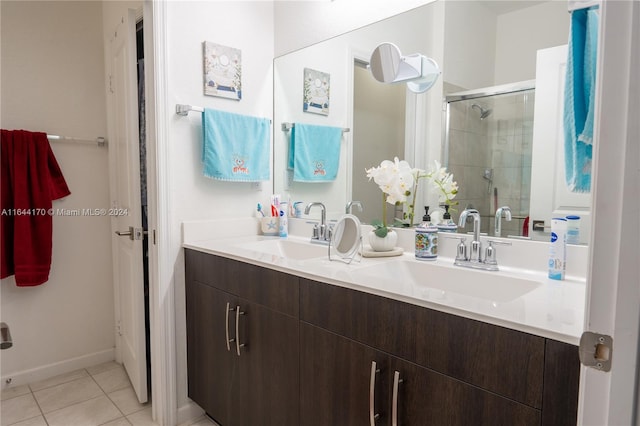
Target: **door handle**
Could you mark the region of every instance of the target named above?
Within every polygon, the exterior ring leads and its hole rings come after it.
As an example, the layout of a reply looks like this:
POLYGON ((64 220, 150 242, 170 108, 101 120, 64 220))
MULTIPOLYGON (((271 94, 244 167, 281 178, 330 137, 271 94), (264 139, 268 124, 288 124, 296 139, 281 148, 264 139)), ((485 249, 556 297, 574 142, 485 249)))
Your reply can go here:
POLYGON ((237 355, 240 356, 240 349, 241 347, 245 347, 245 343, 240 343, 239 328, 239 323, 240 315, 245 315, 245 312, 244 312, 240 310, 239 304, 236 308, 236 322, 235 326, 236 330, 236 339, 235 339, 237 355))
POLYGON ((399 384, 404 381, 400 378, 400 373, 397 371, 395 371, 394 374, 393 390, 392 397, 392 426, 398 426, 398 392, 399 384))
POLYGON ((380 373, 380 369, 377 368, 377 363, 374 361, 372 361, 371 366, 370 382, 369 397, 369 402, 370 426, 375 426, 375 422, 381 415, 375 412, 375 393, 376 375, 380 373))
POLYGON ((128 231, 115 231, 115 234, 119 236, 128 236, 130 240, 140 240, 144 237, 143 236, 148 234, 148 231, 142 230, 144 229, 140 227, 138 228, 134 228, 133 226, 129 226, 128 231))
POLYGON ((231 307, 229 302, 226 303, 225 322, 226 326, 225 328, 226 338, 226 342, 227 350, 229 351, 231 350, 230 345, 230 343, 234 342, 235 338, 230 339, 229 334, 229 312, 231 312, 235 310, 235 308, 231 307))
POLYGON ((130 240, 134 240, 134 230, 133 226, 129 226, 129 230, 127 231, 115 231, 115 234, 119 236, 129 236, 130 240))

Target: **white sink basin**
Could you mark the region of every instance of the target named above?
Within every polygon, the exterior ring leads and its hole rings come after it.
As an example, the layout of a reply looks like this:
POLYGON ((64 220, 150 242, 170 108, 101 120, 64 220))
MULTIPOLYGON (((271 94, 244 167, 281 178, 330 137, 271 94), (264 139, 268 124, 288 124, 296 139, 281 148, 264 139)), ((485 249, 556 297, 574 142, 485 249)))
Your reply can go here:
POLYGON ((439 265, 429 262, 404 260, 396 262, 387 262, 358 269, 358 273, 372 281, 385 280, 419 288, 430 288, 435 290, 483 299, 503 303, 511 301, 535 289, 543 283, 537 281, 505 275, 497 272, 478 271, 461 267, 439 265))
POLYGON ((245 249, 289 259, 298 260, 304 260, 329 256, 327 246, 319 244, 313 244, 309 242, 286 239, 270 239, 237 245, 239 247, 245 249))

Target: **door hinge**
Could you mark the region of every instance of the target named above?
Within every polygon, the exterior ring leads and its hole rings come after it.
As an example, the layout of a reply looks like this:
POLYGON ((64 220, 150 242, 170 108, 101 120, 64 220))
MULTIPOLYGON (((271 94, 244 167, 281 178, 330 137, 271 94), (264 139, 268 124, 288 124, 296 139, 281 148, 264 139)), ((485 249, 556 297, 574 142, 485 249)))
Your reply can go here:
POLYGON ((594 368, 601 371, 608 372, 611 370, 612 347, 613 341, 612 337, 607 335, 603 335, 591 332, 584 332, 581 337, 579 348, 579 355, 580 361, 584 366, 594 368))
POLYGON ((113 87, 113 77, 110 73, 109 78, 109 90, 111 94, 115 93, 113 87))
POLYGON ((153 245, 156 245, 157 238, 156 235, 156 231, 154 228, 153 233, 153 245))
POLYGON ((118 335, 118 336, 122 336, 121 326, 121 322, 122 321, 118 320, 116 326, 116 331, 118 335))

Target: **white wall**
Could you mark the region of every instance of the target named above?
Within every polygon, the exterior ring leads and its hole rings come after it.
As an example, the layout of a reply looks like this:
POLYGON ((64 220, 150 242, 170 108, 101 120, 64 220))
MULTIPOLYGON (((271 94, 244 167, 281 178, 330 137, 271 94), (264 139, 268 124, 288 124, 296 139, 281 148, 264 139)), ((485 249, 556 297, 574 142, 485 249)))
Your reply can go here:
POLYGON ((493 85, 495 66, 496 25, 497 21, 496 14, 478 1, 446 1, 445 6, 445 36, 444 40, 445 46, 443 70, 444 80, 449 83, 469 90, 493 85))
POLYGON ((568 40, 570 16, 567 10, 567 5, 565 1, 549 1, 544 3, 506 14, 498 15, 496 30, 496 58, 495 67, 496 71, 494 84, 496 85, 535 79, 536 59, 536 50, 567 44, 568 40))
MULTIPOLYGON (((72 217, 54 216, 53 221, 53 258, 49 282, 33 288, 16 288, 13 276, 1 281, 1 319, 11 327, 14 347, 2 351, 2 386, 6 378, 13 377, 13 384, 28 382, 113 358, 114 334, 114 313, 111 258, 110 217, 72 217)), ((31 130, 74 137, 93 138, 106 135, 106 124, 101 4, 97 2, 11 2, 1 1, 2 128, 31 130)), ((53 203, 55 209, 109 208, 107 149, 95 146, 63 142, 52 142, 53 149, 71 191, 71 195, 53 203)))
POLYGON ((190 220, 234 218, 254 216, 257 202, 265 203, 271 193, 272 182, 264 182, 262 191, 253 190, 250 183, 226 182, 204 178, 200 158, 202 139, 201 114, 192 112, 186 117, 176 116, 175 103, 195 105, 260 117, 272 117, 273 79, 272 63, 273 57, 273 2, 190 2, 184 1, 167 3, 168 79, 168 103, 165 107, 169 122, 170 165, 169 176, 171 188, 168 198, 172 228, 158 231, 171 233, 171 258, 175 259, 174 276, 176 307, 177 402, 180 409, 188 404, 187 387, 184 282, 184 261, 181 246, 181 222, 190 220), (203 81, 202 44, 204 40, 242 49, 242 78, 243 100, 237 101, 203 95, 203 81))
POLYGON ((378 0, 342 0, 338 1, 275 1, 274 21, 275 25, 275 56, 279 56, 284 54, 345 33, 361 27, 431 2, 436 0, 406 0, 400 1, 378 0))

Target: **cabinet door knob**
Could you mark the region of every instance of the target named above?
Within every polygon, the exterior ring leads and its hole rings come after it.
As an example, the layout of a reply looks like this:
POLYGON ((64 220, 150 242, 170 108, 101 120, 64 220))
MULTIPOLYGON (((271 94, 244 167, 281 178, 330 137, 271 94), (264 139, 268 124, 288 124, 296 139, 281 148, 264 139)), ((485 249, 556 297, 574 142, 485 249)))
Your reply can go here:
POLYGON ((225 324, 226 342, 227 350, 229 351, 231 350, 230 343, 234 342, 236 340, 233 338, 230 339, 229 332, 229 312, 231 312, 235 310, 235 308, 231 307, 229 302, 227 302, 226 305, 225 320, 225 324))
POLYGON ((370 420, 370 426, 375 426, 375 422, 381 415, 375 412, 375 393, 376 375, 381 372, 377 367, 377 363, 373 360, 371 365, 370 384, 369 398, 370 420))
POLYGON ((236 351, 238 356, 240 356, 240 349, 241 347, 245 347, 245 343, 240 343, 239 328, 239 323, 240 315, 245 315, 245 312, 241 311, 239 304, 236 308, 236 325, 235 323, 236 331, 236 337, 235 341, 236 345, 236 351))
POLYGON ((398 426, 398 392, 399 384, 403 382, 403 379, 400 379, 400 374, 397 370, 394 373, 393 389, 392 398, 392 426, 398 426))

